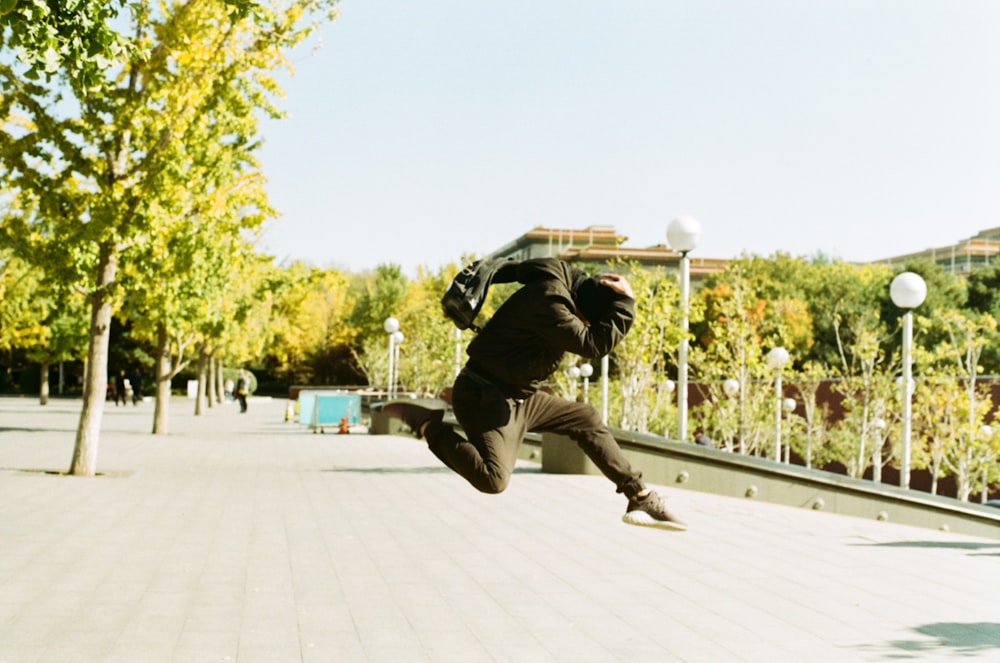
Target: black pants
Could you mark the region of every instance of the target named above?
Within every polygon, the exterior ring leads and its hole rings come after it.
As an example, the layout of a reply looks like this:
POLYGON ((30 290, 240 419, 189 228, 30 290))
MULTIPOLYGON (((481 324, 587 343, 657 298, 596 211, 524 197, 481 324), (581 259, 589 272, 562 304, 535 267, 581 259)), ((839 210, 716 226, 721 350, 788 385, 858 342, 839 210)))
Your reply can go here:
POLYGON ((531 431, 565 434, 575 441, 606 477, 614 483, 618 491, 630 498, 645 488, 640 473, 633 470, 595 408, 587 404, 571 401, 540 392, 522 400, 506 398, 495 386, 466 370, 459 375, 453 387, 452 404, 455 415, 467 436, 463 437, 449 425, 430 425, 425 432, 430 450, 450 468, 470 482, 478 490, 485 493, 499 493, 508 486, 525 433, 531 431))

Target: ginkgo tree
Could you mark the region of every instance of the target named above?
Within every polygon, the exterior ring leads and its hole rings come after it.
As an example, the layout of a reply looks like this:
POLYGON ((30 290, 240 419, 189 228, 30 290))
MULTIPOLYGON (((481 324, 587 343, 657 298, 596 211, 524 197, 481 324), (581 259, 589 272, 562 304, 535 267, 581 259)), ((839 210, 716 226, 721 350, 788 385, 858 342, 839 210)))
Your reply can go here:
POLYGON ((0 252, 0 350, 12 356, 16 353, 25 361, 39 365, 39 404, 46 405, 49 399, 49 368, 53 363, 79 359, 86 336, 85 322, 86 318, 82 300, 79 294, 48 278, 41 268, 26 262, 9 250, 0 252))
MULTIPOLYGON (((63 75, 73 80, 82 89, 98 88, 107 83, 104 73, 118 59, 129 56, 141 56, 129 35, 116 31, 111 25, 126 4, 125 0, 0 0, 0 46, 17 52, 18 59, 26 66, 26 77, 33 79, 63 75)), ((256 0, 223 0, 230 15, 236 18, 246 18, 256 6, 256 0)))
MULTIPOLYGON (((239 18, 223 0, 190 0, 163 4, 145 0, 131 3, 127 32, 146 56, 107 70, 108 85, 96 92, 70 76, 60 85, 31 81, 17 64, 6 60, 0 69, 0 186, 32 199, 31 214, 6 215, 7 236, 27 235, 35 238, 30 258, 82 288, 89 298, 90 320, 83 403, 70 473, 94 475, 104 399, 111 317, 126 298, 118 266, 151 243, 161 243, 172 223, 197 223, 199 206, 218 199, 217 188, 228 183, 210 168, 214 157, 201 141, 212 140, 222 153, 232 150, 249 155, 255 144, 257 113, 280 115, 273 98, 281 92, 270 72, 287 63, 286 54, 334 12, 336 0, 296 0, 289 2, 256 2, 248 18, 239 18), (198 173, 208 181, 191 182, 198 173), (179 188, 189 188, 189 195, 179 195, 179 188)), ((241 157, 248 171, 253 164, 241 157)))

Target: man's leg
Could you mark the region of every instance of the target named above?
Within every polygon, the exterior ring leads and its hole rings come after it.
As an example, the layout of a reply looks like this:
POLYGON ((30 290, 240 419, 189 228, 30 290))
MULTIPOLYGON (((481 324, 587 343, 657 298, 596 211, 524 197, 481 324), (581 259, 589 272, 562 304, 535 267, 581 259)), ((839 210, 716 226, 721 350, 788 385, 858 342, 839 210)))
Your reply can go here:
POLYGON ((530 406, 525 415, 529 430, 544 431, 565 434, 575 441, 604 475, 616 485, 617 491, 629 498, 623 521, 629 524, 648 526, 671 530, 684 530, 687 526, 668 510, 661 496, 647 488, 642 481, 640 472, 633 469, 598 413, 591 405, 555 397, 541 392, 528 401, 530 406))
POLYGON ((526 427, 521 406, 517 402, 506 398, 495 388, 461 374, 456 380, 453 391, 452 406, 466 436, 462 436, 451 427, 438 422, 432 422, 426 427, 425 434, 430 450, 451 469, 463 477, 479 491, 493 494, 501 492, 506 488, 512 475, 526 427))
POLYGON ((602 473, 615 484, 617 491, 630 499, 645 489, 640 472, 633 469, 615 439, 601 419, 596 409, 587 404, 568 400, 540 392, 528 401, 529 409, 526 415, 528 430, 550 432, 564 434, 574 440, 602 473))

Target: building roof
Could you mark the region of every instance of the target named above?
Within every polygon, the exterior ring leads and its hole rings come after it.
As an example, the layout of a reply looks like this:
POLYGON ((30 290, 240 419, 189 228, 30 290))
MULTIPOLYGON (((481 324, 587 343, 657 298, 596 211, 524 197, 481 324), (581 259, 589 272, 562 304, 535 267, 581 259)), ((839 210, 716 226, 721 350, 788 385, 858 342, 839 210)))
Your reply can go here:
MULTIPOLYGON (((598 225, 579 229, 562 229, 537 226, 491 254, 491 257, 508 257, 516 259, 555 257, 571 262, 604 263, 619 261, 635 262, 641 265, 678 268, 681 255, 663 244, 646 247, 626 247, 627 236, 620 235, 612 225, 598 225)), ((894 265, 917 259, 927 259, 955 273, 966 274, 976 268, 1000 260, 1000 227, 980 231, 975 236, 950 245, 873 261, 873 263, 894 265)), ((698 278, 725 270, 731 259, 690 256, 691 277, 698 278)))

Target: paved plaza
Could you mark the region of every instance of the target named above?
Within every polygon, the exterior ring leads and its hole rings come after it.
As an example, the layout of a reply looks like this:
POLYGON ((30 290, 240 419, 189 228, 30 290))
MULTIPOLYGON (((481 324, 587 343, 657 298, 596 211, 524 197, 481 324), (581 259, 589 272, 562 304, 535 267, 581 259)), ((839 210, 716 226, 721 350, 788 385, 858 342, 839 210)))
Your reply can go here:
POLYGON ((151 436, 153 403, 105 408, 98 478, 61 476, 70 464, 80 402, 4 398, 0 400, 0 663, 317 662, 701 662, 1000 661, 1000 542, 666 487, 673 508, 690 522, 689 532, 673 533, 621 524, 624 501, 603 477, 542 474, 536 464, 523 463, 504 495, 483 496, 441 466, 422 443, 409 437, 319 434, 284 420, 285 400, 252 400, 247 414, 228 404, 195 417, 191 400, 172 400, 169 435, 151 436))

